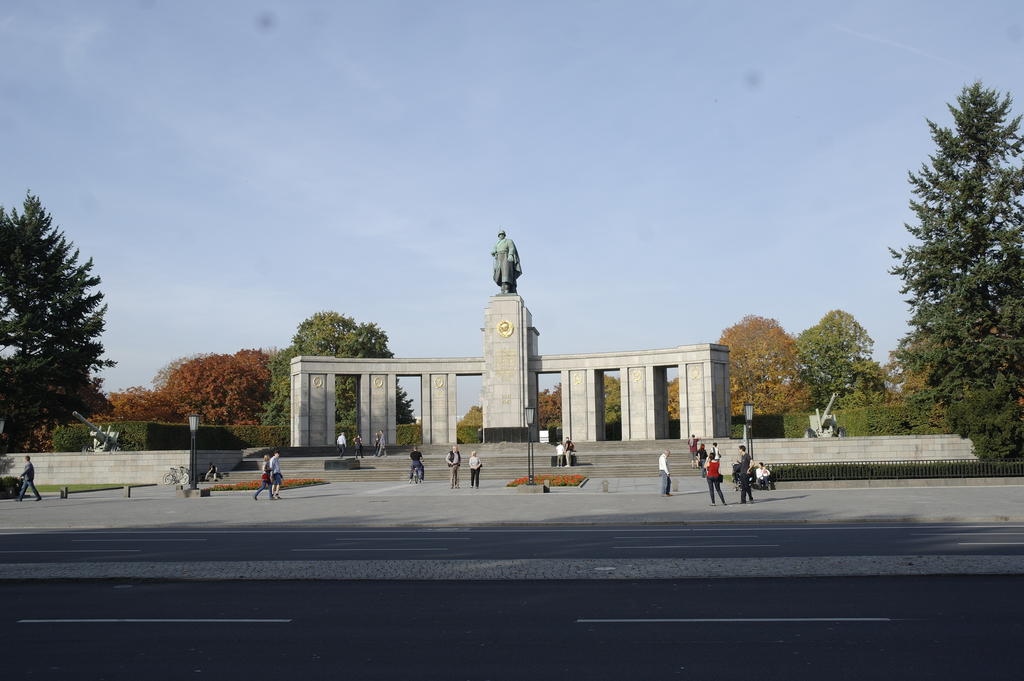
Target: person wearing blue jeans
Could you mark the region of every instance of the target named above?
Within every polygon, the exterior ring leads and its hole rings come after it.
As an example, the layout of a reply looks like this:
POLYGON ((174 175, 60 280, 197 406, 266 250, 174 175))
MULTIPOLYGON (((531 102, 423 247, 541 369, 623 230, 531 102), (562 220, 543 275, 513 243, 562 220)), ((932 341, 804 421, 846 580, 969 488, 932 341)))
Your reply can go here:
POLYGON ((671 480, 668 459, 670 456, 670 451, 666 450, 659 456, 659 472, 661 480, 661 492, 662 496, 671 496, 671 480))
POLYGON ((19 496, 17 500, 22 502, 29 487, 32 489, 37 501, 41 501, 41 497, 34 483, 34 466, 31 462, 31 456, 25 455, 25 467, 21 476, 22 483, 19 496))
POLYGON ((271 487, 271 477, 270 458, 268 455, 264 455, 263 460, 263 465, 261 477, 261 484, 254 494, 254 499, 258 499, 259 495, 262 491, 271 487))

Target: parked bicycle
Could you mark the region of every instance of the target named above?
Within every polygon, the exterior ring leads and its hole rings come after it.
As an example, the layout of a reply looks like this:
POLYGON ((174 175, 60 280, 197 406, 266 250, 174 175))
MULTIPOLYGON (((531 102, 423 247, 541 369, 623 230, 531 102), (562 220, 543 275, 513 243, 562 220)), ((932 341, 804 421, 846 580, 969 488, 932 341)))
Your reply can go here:
POLYGON ((176 467, 171 467, 168 473, 163 476, 163 484, 168 485, 186 485, 190 483, 190 468, 183 466, 176 467))

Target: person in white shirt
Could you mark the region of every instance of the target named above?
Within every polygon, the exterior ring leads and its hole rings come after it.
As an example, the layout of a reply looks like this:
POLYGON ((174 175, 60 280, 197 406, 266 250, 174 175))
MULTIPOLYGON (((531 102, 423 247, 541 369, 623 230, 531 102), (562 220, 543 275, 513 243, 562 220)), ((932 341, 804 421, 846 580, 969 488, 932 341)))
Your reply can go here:
POLYGON ((341 432, 337 439, 337 448, 339 456, 344 456, 346 449, 347 442, 345 433, 341 432))
POLYGON ((479 489, 480 471, 482 467, 482 463, 476 451, 472 451, 469 460, 469 465, 471 473, 471 488, 479 489))
POLYGON ((560 441, 556 448, 556 467, 562 467, 565 451, 564 445, 560 441))
POLYGON ((661 492, 662 496, 672 496, 670 492, 671 484, 670 472, 668 460, 670 456, 670 450, 666 450, 659 456, 659 472, 661 480, 661 492))

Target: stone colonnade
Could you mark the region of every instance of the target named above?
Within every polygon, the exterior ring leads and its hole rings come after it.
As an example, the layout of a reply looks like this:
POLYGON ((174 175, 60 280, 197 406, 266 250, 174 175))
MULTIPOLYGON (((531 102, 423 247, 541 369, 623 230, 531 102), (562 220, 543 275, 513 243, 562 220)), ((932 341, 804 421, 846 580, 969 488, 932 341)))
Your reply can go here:
MULTIPOLYGON (((676 367, 680 381, 680 439, 694 432, 703 437, 728 437, 730 425, 728 350, 724 345, 700 344, 659 350, 546 356, 531 354, 526 361, 527 393, 515 401, 520 404, 536 404, 537 374, 554 372, 560 376, 562 388, 562 422, 564 435, 581 442, 604 440, 604 374, 613 370, 619 372, 623 440, 665 439, 669 436, 667 371, 676 367)), ((419 405, 424 443, 454 443, 458 418, 457 376, 482 375, 487 389, 487 363, 484 358, 364 359, 301 356, 291 362, 291 446, 323 446, 333 444, 335 437, 335 376, 355 376, 357 384, 358 430, 366 445, 371 445, 376 431, 383 431, 391 444, 396 440, 397 378, 414 375, 420 379, 419 405)), ((484 403, 486 420, 489 406, 484 403)))

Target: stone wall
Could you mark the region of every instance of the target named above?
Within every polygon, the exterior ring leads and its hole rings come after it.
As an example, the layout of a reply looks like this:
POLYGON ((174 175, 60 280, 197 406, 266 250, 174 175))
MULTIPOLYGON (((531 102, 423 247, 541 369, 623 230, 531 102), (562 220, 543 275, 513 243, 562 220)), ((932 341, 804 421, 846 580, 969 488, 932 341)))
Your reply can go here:
MULTIPOLYGON (((168 451, 38 453, 30 454, 35 470, 36 484, 56 485, 109 483, 120 484, 135 484, 158 483, 171 467, 189 464, 189 450, 172 450, 168 451)), ((204 473, 212 461, 222 473, 234 469, 242 460, 242 452, 238 450, 211 451, 201 450, 197 453, 199 473, 204 473)), ((24 454, 11 454, 0 460, 0 474, 18 476, 24 468, 24 454)))
MULTIPOLYGON (((785 439, 754 439, 753 444, 753 458, 757 461, 784 463, 845 461, 890 461, 940 459, 974 459, 971 440, 957 435, 920 435, 914 436, 785 439)), ((729 440, 727 447, 719 446, 724 458, 729 461, 733 460, 741 440, 729 440)))

